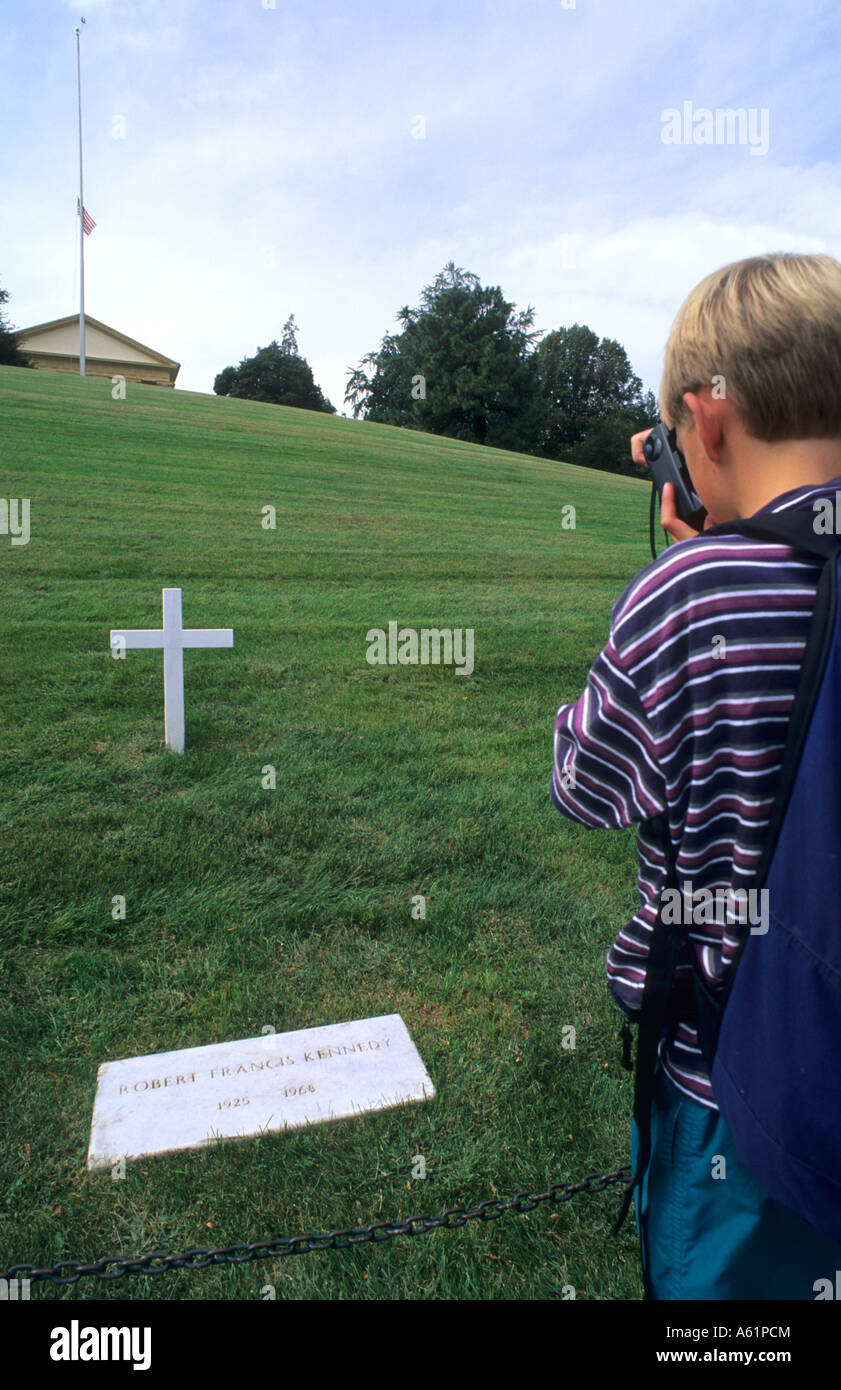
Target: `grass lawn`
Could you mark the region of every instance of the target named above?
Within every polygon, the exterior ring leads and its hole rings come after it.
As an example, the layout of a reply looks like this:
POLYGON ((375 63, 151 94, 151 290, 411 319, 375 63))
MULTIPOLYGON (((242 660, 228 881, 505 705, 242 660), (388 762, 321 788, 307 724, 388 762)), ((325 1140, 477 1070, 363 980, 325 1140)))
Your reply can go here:
MULTIPOLYGON (((578 695, 607 634, 611 604, 648 557, 648 484, 389 427, 130 383, 126 401, 113 401, 110 380, 1 368, 2 496, 31 498, 31 542, 19 547, 0 535, 2 727, 0 837, 0 1029, 4 1136, 0 1164, 0 1265, 219 1245, 427 1212, 615 1168, 628 1160, 632 1078, 619 1066, 619 1013, 605 991, 604 953, 636 904, 634 831, 590 831, 559 816, 548 801, 555 709, 578 695), (394 1012, 402 1014, 438 1092, 435 1102, 127 1166, 125 1180, 85 1171, 97 1066, 103 1061, 394 1012), (185 653, 187 751, 179 758, 164 747, 161 653, 132 651, 113 661, 108 630, 160 626, 162 587, 182 587, 185 627, 234 627, 234 649, 185 653), (369 666, 366 631, 389 625, 474 629, 476 670, 468 678, 445 666, 369 666), (426 920, 411 917, 415 894, 427 897, 426 920), (560 1047, 564 1024, 576 1027, 575 1050, 560 1047), (576 506, 576 529, 562 528, 562 506, 576 506), (413 1156, 426 1157, 427 1178, 412 1180, 413 1156), (126 897, 126 920, 112 919, 113 896, 126 897), (261 786, 264 765, 277 768, 276 790, 261 786), (276 530, 262 527, 263 507, 276 507, 276 530)), ((571 1284, 578 1299, 627 1300, 643 1296, 633 1218, 611 1239, 621 1189, 414 1240, 270 1262, 32 1290, 39 1299, 257 1299, 270 1282, 281 1299, 557 1298, 571 1284)))

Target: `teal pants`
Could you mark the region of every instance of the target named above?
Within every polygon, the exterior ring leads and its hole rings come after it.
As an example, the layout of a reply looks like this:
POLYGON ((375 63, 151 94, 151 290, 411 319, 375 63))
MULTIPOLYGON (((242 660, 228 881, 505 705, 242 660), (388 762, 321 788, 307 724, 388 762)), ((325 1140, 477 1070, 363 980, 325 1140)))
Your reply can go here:
MULTIPOLYGON (((835 1270, 841 1270, 841 1247, 772 1199, 739 1161, 730 1130, 719 1112, 710 1110, 680 1092, 657 1061, 652 1108, 651 1156, 635 1206, 643 1269, 648 1276, 652 1296, 658 1300, 814 1300, 816 1280, 829 1279, 835 1287, 835 1270)), ((632 1121, 631 1162, 635 1164, 638 1141, 637 1125, 632 1121)))

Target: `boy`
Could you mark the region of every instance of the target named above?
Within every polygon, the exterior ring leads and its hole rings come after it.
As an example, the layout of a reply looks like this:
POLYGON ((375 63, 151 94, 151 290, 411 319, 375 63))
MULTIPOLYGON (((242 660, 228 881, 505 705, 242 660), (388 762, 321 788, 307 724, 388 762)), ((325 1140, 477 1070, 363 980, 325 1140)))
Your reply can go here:
MULTIPOLYGON (((678 888, 689 899, 701 889, 713 889, 715 902, 748 885, 761 856, 821 567, 817 556, 734 534, 705 537, 676 519, 671 485, 662 493, 661 522, 677 543, 640 571, 613 606, 609 641, 590 669, 585 693, 557 713, 551 797, 556 809, 587 826, 620 827, 663 815, 675 846, 678 888)), ((830 256, 778 253, 732 263, 705 278, 681 306, 667 342, 660 392, 660 418, 675 431, 696 491, 709 514, 704 527, 798 506, 813 515, 815 498, 830 498, 841 530, 841 264, 830 256)), ((635 1203, 646 1295, 658 1299, 813 1299, 815 1282, 841 1268, 841 1248, 770 1197, 741 1163, 714 1096, 692 1022, 677 1015, 660 1041, 651 1114, 651 1153, 635 1203)), ((638 832, 640 908, 619 933, 606 958, 608 984, 615 1001, 627 1012, 641 1006, 649 941, 667 871, 660 845, 642 824, 638 832)), ((691 945, 683 946, 675 976, 676 987, 690 979, 693 962, 711 989, 724 982, 743 924, 685 924, 691 945)), ((632 438, 632 458, 643 465, 645 431, 632 438)), ((639 1137, 632 1122, 632 1165, 639 1137)))

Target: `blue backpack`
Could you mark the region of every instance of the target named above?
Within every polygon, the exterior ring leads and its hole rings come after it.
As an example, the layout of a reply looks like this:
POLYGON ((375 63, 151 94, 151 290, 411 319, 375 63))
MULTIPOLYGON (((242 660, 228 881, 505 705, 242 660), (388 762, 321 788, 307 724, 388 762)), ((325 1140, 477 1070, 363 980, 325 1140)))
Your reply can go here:
MULTIPOLYGON (((687 991, 674 988, 674 976, 685 927, 664 924, 662 905, 653 932, 641 1008, 630 1017, 639 1023, 634 1111, 639 1134, 639 1154, 613 1234, 619 1230, 650 1156, 650 1111, 654 1068, 659 1041, 670 1023, 680 1018, 696 1027, 717 1104, 732 1133, 739 1158, 772 1197, 829 1238, 841 1243, 841 782, 841 535, 816 535, 814 510, 801 508, 711 527, 704 537, 733 532, 790 545, 824 559, 801 676, 791 714, 778 787, 754 888, 767 890, 768 930, 761 934, 744 929, 724 987, 712 994, 696 971, 687 991)), ((677 888, 674 851, 663 816, 647 821, 648 832, 661 840, 667 864, 667 887, 677 888)), ((630 1066, 630 1031, 625 1022, 626 1066, 630 1066)))

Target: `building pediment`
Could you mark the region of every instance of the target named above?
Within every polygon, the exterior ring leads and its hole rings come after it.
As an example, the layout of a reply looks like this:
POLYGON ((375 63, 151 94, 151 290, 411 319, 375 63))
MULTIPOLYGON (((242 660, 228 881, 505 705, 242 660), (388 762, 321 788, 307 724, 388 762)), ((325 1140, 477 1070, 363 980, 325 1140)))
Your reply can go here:
MULTIPOLYGON (((132 379, 142 379, 145 368, 150 379, 173 385, 181 364, 87 314, 85 318, 85 342, 86 372, 102 376, 111 367, 116 375, 122 367, 128 368, 132 379)), ((71 363, 75 360, 75 371, 79 370, 79 349, 80 315, 76 314, 19 330, 17 337, 20 350, 32 359, 36 367, 54 366, 60 370, 73 370, 71 363)))

